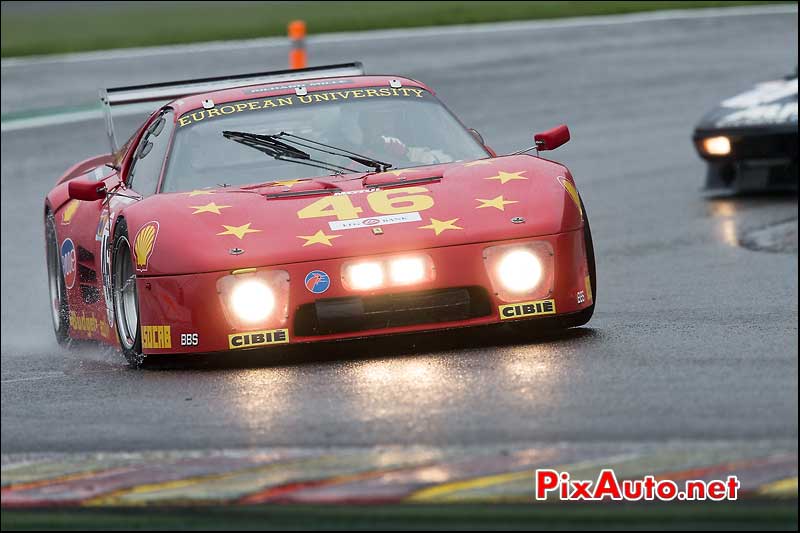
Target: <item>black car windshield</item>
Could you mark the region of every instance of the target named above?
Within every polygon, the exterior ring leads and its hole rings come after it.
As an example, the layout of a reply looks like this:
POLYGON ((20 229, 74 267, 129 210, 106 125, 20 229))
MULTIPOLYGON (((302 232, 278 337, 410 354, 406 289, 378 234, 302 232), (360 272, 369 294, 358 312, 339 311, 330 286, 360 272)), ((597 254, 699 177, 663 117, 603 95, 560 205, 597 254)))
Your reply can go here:
MULTIPOLYGON (((391 164, 394 169, 485 158, 487 152, 439 101, 427 91, 415 87, 403 88, 376 87, 338 90, 268 97, 225 104, 184 114, 178 120, 175 136, 161 188, 162 192, 179 192, 207 187, 232 186, 321 176, 332 172, 287 160, 277 160, 251 147, 225 138, 222 131, 234 131, 270 135, 286 132, 391 164)), ((304 149, 316 159, 357 172, 368 172, 367 168, 349 158, 304 149)))

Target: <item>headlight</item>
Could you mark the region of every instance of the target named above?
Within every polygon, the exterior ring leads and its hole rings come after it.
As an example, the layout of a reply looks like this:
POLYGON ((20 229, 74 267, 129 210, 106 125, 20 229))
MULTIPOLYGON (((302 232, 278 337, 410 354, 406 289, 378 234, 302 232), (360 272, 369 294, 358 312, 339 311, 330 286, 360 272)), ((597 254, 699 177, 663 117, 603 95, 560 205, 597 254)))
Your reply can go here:
POLYGON ((709 137, 702 140, 702 147, 706 154, 714 156, 725 156, 730 154, 731 150, 731 143, 729 138, 725 136, 709 137))
POLYGON ((288 312, 289 284, 289 274, 284 270, 258 270, 254 268, 234 270, 231 274, 220 278, 217 283, 217 289, 227 321, 236 329, 241 330, 282 326, 286 323, 288 312))
POLYGON ((275 303, 275 298, 272 290, 262 281, 255 279, 246 279, 236 285, 231 294, 230 301, 230 306, 233 312, 244 322, 253 323, 261 322, 269 316, 274 309, 275 303))
POLYGON ((404 254, 402 255, 371 258, 367 260, 355 260, 345 263, 342 268, 342 278, 344 286, 349 290, 358 291, 365 291, 389 287, 417 285, 435 279, 435 272, 432 259, 426 254, 404 254))
POLYGON ((542 266, 540 261, 535 254, 525 249, 511 250, 503 256, 500 260, 497 267, 497 275, 500 282, 505 288, 514 293, 525 293, 537 286, 541 279, 542 275, 542 266))
POLYGON ((546 298, 552 294, 554 279, 554 260, 552 246, 546 241, 533 241, 506 245, 493 246, 484 250, 484 262, 495 293, 500 299, 508 302, 519 301, 523 299, 535 299, 546 298))

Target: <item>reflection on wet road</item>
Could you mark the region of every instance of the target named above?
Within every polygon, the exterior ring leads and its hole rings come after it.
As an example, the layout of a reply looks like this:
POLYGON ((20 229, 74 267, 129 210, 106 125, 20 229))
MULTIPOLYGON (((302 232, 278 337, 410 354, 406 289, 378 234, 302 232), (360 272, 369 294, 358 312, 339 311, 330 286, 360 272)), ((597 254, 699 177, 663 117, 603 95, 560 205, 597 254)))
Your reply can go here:
POLYGON ((798 235, 797 228, 797 198, 795 193, 783 193, 715 198, 708 198, 708 212, 717 225, 717 235, 720 241, 729 246, 744 246, 751 249, 787 253, 797 252, 798 235), (743 220, 742 213, 748 211, 773 212, 768 222, 762 219, 755 223, 743 220))

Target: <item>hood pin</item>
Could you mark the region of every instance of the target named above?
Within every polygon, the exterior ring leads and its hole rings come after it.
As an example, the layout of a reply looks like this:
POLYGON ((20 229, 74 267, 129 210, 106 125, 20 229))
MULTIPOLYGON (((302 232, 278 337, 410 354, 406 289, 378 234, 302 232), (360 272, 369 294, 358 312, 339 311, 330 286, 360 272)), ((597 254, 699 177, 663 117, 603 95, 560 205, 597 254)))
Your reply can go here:
POLYGON ((514 224, 520 224, 525 223, 525 219, 522 217, 513 217, 510 221, 514 224))
POLYGON ((240 248, 231 248, 228 252, 232 255, 240 255, 244 253, 244 250, 240 248))

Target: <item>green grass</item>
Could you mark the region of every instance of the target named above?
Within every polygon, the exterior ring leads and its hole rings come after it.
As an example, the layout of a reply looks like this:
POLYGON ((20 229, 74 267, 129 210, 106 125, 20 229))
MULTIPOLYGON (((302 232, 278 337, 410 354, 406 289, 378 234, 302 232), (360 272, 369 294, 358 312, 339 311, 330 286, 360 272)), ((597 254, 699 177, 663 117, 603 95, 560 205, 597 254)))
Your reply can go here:
POLYGON ((677 504, 601 504, 448 505, 341 506, 275 505, 236 507, 150 508, 87 508, 20 510, 2 509, 2 530, 109 530, 116 529, 139 530, 297 530, 304 529, 349 530, 403 529, 416 530, 453 530, 594 529, 721 529, 772 530, 797 528, 797 500, 782 502, 755 501, 731 503, 677 504))
POLYGON ((298 18, 306 20, 310 34, 329 32, 439 25, 624 13, 667 9, 713 7, 765 3, 750 1, 733 2, 715 1, 610 1, 606 2, 568 1, 517 2, 513 1, 427 1, 357 2, 326 1, 319 2, 148 2, 100 3, 96 6, 36 2, 2 3, 2 57, 72 52, 105 49, 285 35, 287 22, 298 18))

